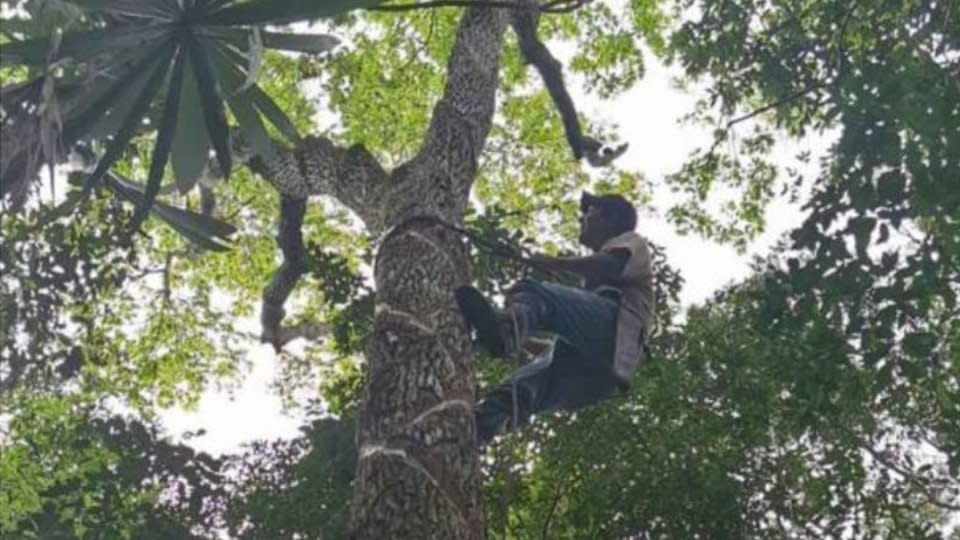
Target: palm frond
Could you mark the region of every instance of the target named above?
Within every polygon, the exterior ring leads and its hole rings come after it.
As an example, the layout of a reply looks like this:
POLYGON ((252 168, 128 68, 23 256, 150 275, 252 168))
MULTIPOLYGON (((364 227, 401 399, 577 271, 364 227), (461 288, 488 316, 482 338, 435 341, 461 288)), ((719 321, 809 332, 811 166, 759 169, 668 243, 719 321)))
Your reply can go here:
MULTIPOLYGON (((256 83, 258 57, 263 47, 316 54, 328 51, 339 43, 335 37, 323 34, 299 34, 262 30, 262 26, 328 17, 377 4, 383 0, 72 0, 87 28, 46 35, 28 35, 41 25, 19 25, 25 30, 0 48, 0 66, 25 66, 40 76, 16 87, 2 88, 3 140, 8 140, 15 122, 20 133, 43 138, 42 142, 18 145, 0 161, 0 176, 5 186, 21 185, 36 174, 39 162, 52 162, 80 142, 103 142, 104 152, 81 194, 87 195, 120 157, 136 134, 157 130, 145 192, 133 224, 141 222, 162 187, 166 161, 171 160, 177 187, 184 192, 194 187, 209 159, 209 150, 213 148, 221 174, 228 177, 232 168, 230 133, 226 111, 228 105, 246 142, 260 155, 269 156, 274 148, 263 120, 273 125, 282 136, 294 142, 300 137, 290 119, 256 83), (153 103, 165 80, 168 84, 163 103, 153 103), (144 118, 158 115, 158 122, 144 122, 144 118)), ((9 190, 0 190, 5 198, 9 190)))

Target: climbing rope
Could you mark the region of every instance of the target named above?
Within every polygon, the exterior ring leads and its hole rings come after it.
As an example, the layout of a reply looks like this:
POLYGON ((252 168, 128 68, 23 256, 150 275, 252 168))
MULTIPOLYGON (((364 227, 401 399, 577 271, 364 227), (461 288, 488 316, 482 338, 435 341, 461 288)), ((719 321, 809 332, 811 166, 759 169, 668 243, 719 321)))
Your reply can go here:
POLYGON ((573 275, 566 272, 558 272, 539 266, 530 259, 530 255, 520 246, 514 246, 485 238, 475 232, 442 219, 433 215, 417 215, 406 219, 392 228, 385 234, 381 243, 388 238, 417 222, 427 222, 441 227, 468 239, 475 245, 485 250, 492 255, 518 263, 528 269, 533 268, 551 277, 558 278, 564 275, 573 275))
MULTIPOLYGON (((519 370, 521 366, 521 358, 522 350, 520 346, 520 338, 519 325, 515 311, 510 312, 512 324, 514 341, 512 345, 515 349, 513 353, 516 365, 516 369, 519 370)), ((511 377, 512 409, 512 429, 515 430, 519 428, 518 418, 519 414, 518 409, 518 389, 516 371, 511 377)))

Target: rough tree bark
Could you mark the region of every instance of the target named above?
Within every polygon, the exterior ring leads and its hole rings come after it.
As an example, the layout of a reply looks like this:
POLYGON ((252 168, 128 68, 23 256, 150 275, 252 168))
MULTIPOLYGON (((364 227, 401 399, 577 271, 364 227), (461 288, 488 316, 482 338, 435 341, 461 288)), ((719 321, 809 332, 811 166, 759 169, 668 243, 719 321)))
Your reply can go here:
MULTIPOLYGON (((319 194, 331 195, 356 212, 372 234, 383 234, 375 264, 377 305, 373 331, 367 343, 365 377, 357 438, 359 453, 352 504, 351 537, 367 539, 424 538, 482 539, 483 535, 479 464, 473 416, 474 386, 468 334, 453 298, 453 290, 471 279, 467 250, 461 239, 419 216, 433 216, 455 224, 462 221, 481 151, 493 119, 502 38, 509 14, 501 9, 473 8, 465 10, 447 68, 447 81, 418 155, 388 174, 362 146, 343 150, 324 138, 308 137, 292 150, 279 152, 274 160, 253 167, 279 190, 289 206, 300 207, 296 200, 319 194)), ((299 273, 295 260, 288 269, 281 268, 264 294, 285 298, 299 273)), ((282 310, 263 314, 274 323, 283 317, 282 310)))
POLYGON ((507 13, 489 9, 470 9, 463 16, 448 67, 445 93, 436 107, 419 155, 392 173, 385 224, 394 228, 381 243, 376 261, 377 312, 366 352, 366 374, 358 433, 359 460, 354 486, 352 536, 356 538, 482 538, 483 530, 478 456, 473 416, 474 386, 468 334, 453 300, 453 289, 471 280, 466 248, 459 238, 422 220, 409 221, 416 215, 433 215, 452 222, 461 222, 494 111, 501 43, 507 13))

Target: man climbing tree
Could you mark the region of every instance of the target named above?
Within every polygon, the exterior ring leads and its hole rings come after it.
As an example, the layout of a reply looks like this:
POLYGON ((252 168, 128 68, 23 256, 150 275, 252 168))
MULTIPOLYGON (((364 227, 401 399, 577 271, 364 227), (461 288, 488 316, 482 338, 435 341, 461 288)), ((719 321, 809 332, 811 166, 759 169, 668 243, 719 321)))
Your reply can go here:
POLYGON ((585 257, 533 256, 531 263, 545 270, 573 273, 584 280, 584 290, 528 279, 521 280, 508 291, 505 310, 495 309, 477 289, 467 286, 457 289, 457 300, 466 319, 477 332, 480 344, 496 357, 505 358, 515 354, 535 332, 544 330, 558 334, 559 339, 553 354, 542 355, 513 374, 478 405, 476 412, 478 442, 485 443, 503 428, 512 415, 515 424, 535 412, 561 409, 574 410, 597 402, 627 388, 642 354, 643 341, 648 334, 654 309, 653 276, 650 251, 645 239, 634 231, 637 220, 636 211, 628 201, 619 195, 594 196, 584 191, 581 199, 580 242, 595 252, 585 257))
MULTIPOLYGON (((960 21, 954 2, 823 1, 747 3, 735 0, 523 3, 448 0, 381 5, 375 0, 4 0, 0 6, 0 413, 6 419, 0 443, 0 537, 171 537, 300 538, 715 538, 942 538, 960 510, 960 369, 958 189, 960 21), (486 293, 514 280, 513 269, 470 258, 462 239, 436 223, 488 223, 529 234, 539 222, 563 218, 557 235, 568 239, 574 208, 530 212, 578 193, 588 181, 569 155, 601 165, 615 154, 581 133, 558 69, 536 36, 538 13, 587 5, 573 16, 541 17, 542 38, 576 42, 569 65, 601 99, 633 87, 643 74, 639 39, 705 94, 693 113, 715 137, 665 183, 688 198, 665 215, 675 226, 745 248, 764 230, 764 211, 778 192, 806 201, 804 222, 745 280, 671 319, 681 281, 657 255, 657 358, 635 382, 637 392, 565 419, 545 419, 503 442, 490 468, 476 458, 473 373, 485 384, 487 362, 476 364, 454 291, 471 282, 486 293), (279 355, 281 386, 295 378, 331 416, 294 445, 250 447, 246 490, 236 490, 221 466, 162 442, 176 433, 151 429, 165 408, 196 403, 215 381, 243 374, 241 355, 261 336, 239 329, 263 292, 263 338, 277 348, 306 337, 309 353, 279 355), (43 190, 35 174, 40 164, 62 162, 75 143, 88 145, 98 162, 43 190), (780 138, 827 132, 824 155, 797 156, 821 169, 794 172, 777 147, 780 138), (341 14, 346 8, 385 9, 327 19, 332 36, 285 31, 284 24, 341 14), (284 264, 264 291, 276 263, 275 228, 279 207, 284 264), (319 110, 298 82, 320 76, 319 110), (519 40, 499 55, 504 27, 511 25, 519 40), (524 60, 537 67, 548 92, 525 76, 524 60), (296 289, 298 310, 283 307, 301 274, 311 279, 296 289), (329 352, 350 371, 328 378, 329 352), (375 289, 361 278, 376 252, 375 289), (139 422, 112 421, 119 406, 139 422), (468 11, 420 8, 469 3, 468 11), (351 45, 323 55, 338 39, 351 45), (733 188, 730 205, 714 197, 733 188), (306 52, 293 58, 264 49, 306 52)), ((620 170, 603 178, 605 192, 625 193, 641 179, 620 170)))
POLYGON ((483 536, 479 467, 473 415, 474 381, 469 356, 470 343, 454 299, 454 290, 472 280, 465 244, 434 222, 462 223, 496 107, 503 34, 509 24, 517 31, 523 60, 537 67, 561 115, 573 156, 603 166, 625 150, 624 144, 612 150, 583 134, 556 61, 536 36, 536 16, 540 11, 577 9, 584 2, 518 2, 514 5, 471 5, 463 12, 447 64, 445 86, 416 154, 389 169, 360 143, 345 148, 326 136, 302 135, 255 82, 263 47, 317 52, 330 47, 330 39, 266 32, 264 26, 338 14, 348 7, 407 10, 410 6, 375 6, 376 0, 341 3, 211 2, 174 2, 155 0, 140 9, 126 3, 84 4, 71 20, 92 26, 61 40, 49 37, 4 46, 3 63, 45 66, 49 63, 94 58, 103 50, 128 50, 132 56, 107 57, 107 69, 79 69, 58 88, 52 74, 19 83, 4 92, 4 147, 38 124, 37 133, 54 134, 35 144, 18 146, 2 160, 3 194, 20 201, 41 162, 54 162, 88 140, 106 140, 100 130, 114 136, 78 191, 35 225, 39 228, 82 207, 104 185, 138 206, 129 228, 136 231, 154 208, 160 210, 196 241, 214 250, 235 229, 211 220, 216 200, 204 196, 203 216, 185 216, 192 229, 156 202, 169 156, 182 193, 193 189, 203 171, 228 178, 235 163, 247 165, 275 188, 280 196, 279 244, 285 260, 263 291, 262 338, 278 349, 291 339, 316 336, 311 327, 285 327, 285 300, 309 266, 301 230, 310 196, 328 195, 356 214, 377 243, 374 274, 377 310, 366 340, 364 384, 357 426, 358 455, 349 534, 359 538, 479 538, 483 536), (137 133, 155 125, 158 131, 144 188, 118 178, 110 171, 137 133), (160 88, 164 96, 161 119, 155 124, 143 123, 160 88), (61 99, 66 118, 51 123, 51 101, 61 99), (78 91, 84 85, 96 86, 101 92, 78 91), (197 228, 216 232, 214 240, 197 228), (207 164, 211 148, 217 160, 207 164), (267 132, 265 118, 276 131, 267 132))

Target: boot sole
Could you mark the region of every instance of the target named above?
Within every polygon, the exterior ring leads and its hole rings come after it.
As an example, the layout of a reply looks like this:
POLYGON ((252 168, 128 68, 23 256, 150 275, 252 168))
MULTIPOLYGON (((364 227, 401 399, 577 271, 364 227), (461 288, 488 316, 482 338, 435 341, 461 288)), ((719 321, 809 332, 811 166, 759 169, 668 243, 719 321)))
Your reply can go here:
POLYGON ((484 296, 475 288, 468 286, 458 288, 454 293, 461 312, 469 325, 477 331, 478 342, 493 356, 499 358, 504 357, 506 346, 502 339, 496 310, 484 296))

